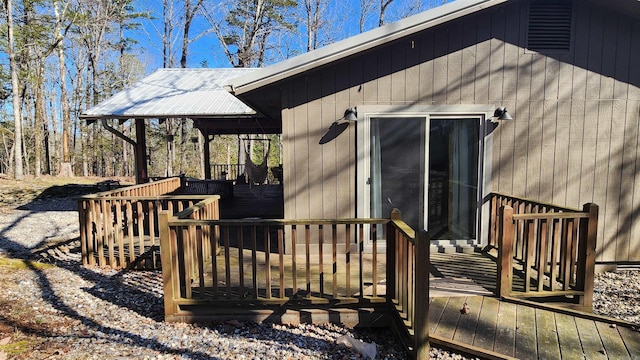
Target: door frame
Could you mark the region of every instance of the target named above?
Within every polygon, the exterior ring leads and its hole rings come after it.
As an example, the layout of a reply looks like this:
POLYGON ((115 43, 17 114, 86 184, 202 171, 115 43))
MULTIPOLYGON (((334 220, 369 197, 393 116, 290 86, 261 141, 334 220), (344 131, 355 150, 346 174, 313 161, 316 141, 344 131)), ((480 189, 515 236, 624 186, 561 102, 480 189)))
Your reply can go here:
MULTIPOLYGON (((370 218, 371 197, 368 181, 371 172, 370 161, 371 145, 370 140, 371 118, 409 118, 424 117, 427 122, 433 118, 478 118, 480 126, 478 157, 478 184, 476 218, 476 235, 475 244, 481 244, 486 242, 486 235, 484 235, 483 214, 488 214, 488 208, 482 203, 486 195, 485 189, 489 189, 491 171, 492 145, 490 133, 491 129, 487 125, 492 118, 495 106, 486 104, 480 105, 475 104, 471 105, 363 105, 357 107, 356 154, 356 217, 370 218)), ((429 168, 428 159, 429 129, 425 128, 425 146, 424 163, 425 169, 429 168)), ((424 205, 428 204, 428 176, 424 182, 424 205)), ((427 216, 428 212, 423 210, 423 218, 427 216)))

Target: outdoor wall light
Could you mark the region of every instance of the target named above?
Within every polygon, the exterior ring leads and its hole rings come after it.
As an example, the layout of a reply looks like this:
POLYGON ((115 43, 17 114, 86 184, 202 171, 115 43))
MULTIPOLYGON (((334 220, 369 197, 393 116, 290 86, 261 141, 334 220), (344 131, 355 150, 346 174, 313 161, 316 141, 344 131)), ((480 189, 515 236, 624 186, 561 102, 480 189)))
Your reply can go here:
POLYGON ((356 108, 347 108, 344 113, 344 115, 342 118, 335 121, 336 124, 341 124, 346 123, 357 120, 357 112, 356 108))
POLYGON ((509 113, 507 111, 506 107, 497 107, 495 111, 493 117, 497 118, 497 120, 513 120, 513 119, 509 113))

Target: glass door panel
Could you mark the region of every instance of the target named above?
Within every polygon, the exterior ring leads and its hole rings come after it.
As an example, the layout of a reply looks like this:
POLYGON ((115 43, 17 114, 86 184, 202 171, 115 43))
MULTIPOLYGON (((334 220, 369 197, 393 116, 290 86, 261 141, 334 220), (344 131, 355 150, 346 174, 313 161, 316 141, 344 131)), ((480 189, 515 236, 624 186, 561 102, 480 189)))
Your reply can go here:
POLYGON ((449 119, 430 119, 429 164, 428 229, 432 239, 445 240, 467 240, 476 238, 476 218, 477 214, 478 178, 479 119, 449 119))
POLYGON ((385 118, 372 118, 370 130, 371 158, 369 185, 370 185, 371 217, 388 217, 393 208, 398 208, 402 213, 403 220, 414 229, 420 228, 423 224, 423 213, 425 180, 424 173, 424 151, 426 118, 385 118))

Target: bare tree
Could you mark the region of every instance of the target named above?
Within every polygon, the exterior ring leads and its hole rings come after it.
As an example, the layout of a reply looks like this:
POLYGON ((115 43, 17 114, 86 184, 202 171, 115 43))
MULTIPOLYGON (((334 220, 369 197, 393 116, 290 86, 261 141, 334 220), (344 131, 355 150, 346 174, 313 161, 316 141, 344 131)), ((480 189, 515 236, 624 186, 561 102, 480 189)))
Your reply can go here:
POLYGON ((199 13, 199 9, 202 7, 204 0, 198 0, 194 2, 191 0, 184 0, 184 13, 183 40, 181 58, 180 63, 182 68, 187 68, 187 57, 189 45, 193 40, 189 36, 191 28, 192 23, 197 13, 199 13))
POLYGON ((394 0, 380 0, 380 11, 379 22, 379 26, 381 26, 385 24, 385 15, 387 8, 393 1, 394 0))
POLYGON ((374 11, 376 7, 375 0, 360 0, 360 5, 359 28, 359 32, 362 33, 366 30, 366 24, 368 16, 374 11))
POLYGON ((227 10, 223 19, 216 19, 210 10, 203 13, 211 25, 230 63, 235 67, 243 67, 262 66, 265 61, 266 54, 269 49, 270 36, 281 30, 291 31, 295 25, 288 19, 288 14, 292 11, 296 4, 294 0, 234 0, 227 10))
POLYGON ((66 16, 68 7, 68 3, 63 3, 60 1, 54 1, 53 5, 55 17, 55 33, 57 45, 57 51, 59 66, 60 99, 62 110, 62 160, 59 167, 59 175, 64 176, 72 176, 73 172, 71 163, 70 148, 70 131, 71 127, 70 106, 69 97, 67 91, 67 83, 66 76, 67 70, 66 63, 66 59, 62 42, 65 36, 63 32, 62 24, 63 20, 66 16))
POLYGON ((320 30, 326 23, 323 17, 323 15, 326 5, 323 0, 304 0, 304 6, 306 15, 307 41, 306 51, 310 51, 316 49, 318 46, 318 38, 320 30))
POLYGON ((20 94, 20 87, 18 75, 18 61, 16 57, 16 50, 14 33, 13 5, 12 0, 5 0, 3 2, 6 14, 7 26, 7 51, 9 58, 10 73, 11 77, 12 96, 12 100, 14 123, 14 173, 14 177, 19 180, 24 179, 22 156, 22 120, 20 94))

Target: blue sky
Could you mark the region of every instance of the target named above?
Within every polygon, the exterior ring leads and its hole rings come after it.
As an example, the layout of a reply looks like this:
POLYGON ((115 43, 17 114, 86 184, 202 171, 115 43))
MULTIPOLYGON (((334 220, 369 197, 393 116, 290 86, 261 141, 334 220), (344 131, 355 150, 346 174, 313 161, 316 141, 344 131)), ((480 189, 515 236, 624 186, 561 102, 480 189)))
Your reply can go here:
MULTIPOLYGON (((136 50, 150 72, 162 66, 162 42, 158 31, 162 30, 161 21, 162 2, 158 0, 135 0, 136 11, 148 10, 157 18, 153 20, 143 20, 144 31, 134 36, 139 42, 136 50)), ((359 33, 360 0, 330 0, 326 12, 326 17, 334 20, 325 28, 325 44, 337 41, 359 33)), ((217 39, 213 34, 204 35, 190 45, 188 57, 188 67, 202 67, 204 63, 208 67, 229 67, 230 64, 220 47, 217 39)), ((394 0, 386 11, 387 23, 396 20, 409 14, 411 10, 415 14, 417 8, 423 11, 443 3, 443 0, 394 0)), ((303 27, 300 34, 281 34, 278 45, 279 53, 273 53, 269 63, 280 61, 299 53, 305 49, 306 40, 303 27)), ((197 36, 210 27, 209 23, 200 15, 193 23, 191 33, 192 37, 197 36)), ((376 27, 378 23, 378 15, 377 10, 367 16, 366 30, 376 27)), ((207 8, 212 16, 219 16, 221 10, 215 11, 215 7, 227 2, 211 0, 207 8)), ((181 34, 175 43, 175 67, 179 66, 181 34)), ((181 29, 176 29, 177 34, 181 29)))

